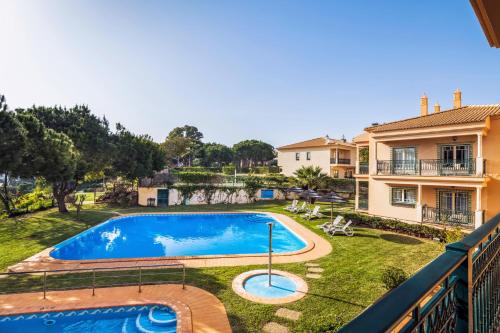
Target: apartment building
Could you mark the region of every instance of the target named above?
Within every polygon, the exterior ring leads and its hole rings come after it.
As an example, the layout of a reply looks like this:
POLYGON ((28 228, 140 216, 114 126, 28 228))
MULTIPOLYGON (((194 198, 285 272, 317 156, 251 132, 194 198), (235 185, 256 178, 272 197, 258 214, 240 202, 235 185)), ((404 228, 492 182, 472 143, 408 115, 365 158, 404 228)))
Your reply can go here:
POLYGON ((277 148, 278 154, 278 165, 281 169, 282 173, 287 176, 292 176, 295 171, 303 166, 319 166, 326 173, 330 176, 336 178, 352 178, 355 170, 356 145, 344 139, 333 139, 326 136, 287 145, 277 148))
POLYGON ((421 107, 420 116, 382 124, 374 124, 353 140, 356 145, 356 209, 374 215, 416 222, 457 225, 470 228, 476 228, 500 211, 500 104, 492 105, 462 105, 461 91, 457 90, 453 95, 453 109, 442 111, 438 104, 434 105, 433 113, 429 113, 427 96, 421 97, 421 107))

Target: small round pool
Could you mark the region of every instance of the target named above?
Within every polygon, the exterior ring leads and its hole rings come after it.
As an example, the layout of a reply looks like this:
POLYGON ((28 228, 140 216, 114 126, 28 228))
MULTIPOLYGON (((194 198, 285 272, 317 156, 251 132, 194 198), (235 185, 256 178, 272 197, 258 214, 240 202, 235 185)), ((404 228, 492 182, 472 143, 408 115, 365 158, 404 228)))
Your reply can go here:
POLYGON ((260 274, 249 277, 244 283, 243 287, 247 293, 258 296, 269 298, 279 298, 286 297, 292 295, 296 292, 296 285, 291 278, 276 274, 271 274, 271 285, 269 285, 269 281, 268 274, 260 274))
POLYGON ((268 278, 268 271, 264 269, 259 270, 254 270, 245 272, 237 276, 233 281, 232 286, 234 291, 240 296, 254 302, 268 304, 280 304, 293 302, 305 296, 308 290, 308 286, 302 278, 290 273, 278 270, 272 270, 271 277, 271 284, 269 287, 268 278))

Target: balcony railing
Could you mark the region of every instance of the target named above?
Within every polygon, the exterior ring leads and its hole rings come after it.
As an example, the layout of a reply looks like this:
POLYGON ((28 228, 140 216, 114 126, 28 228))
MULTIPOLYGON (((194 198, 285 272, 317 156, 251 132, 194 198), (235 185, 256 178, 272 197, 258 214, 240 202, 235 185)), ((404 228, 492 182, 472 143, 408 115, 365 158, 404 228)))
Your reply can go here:
POLYGON ((364 175, 369 173, 369 164, 365 162, 360 162, 359 165, 359 174, 363 174, 364 175))
POLYGON ((446 251, 398 287, 385 295, 343 328, 339 332, 417 332, 421 333, 438 332, 499 332, 500 322, 500 213, 491 220, 474 231, 459 242, 446 245, 446 251))
POLYGON ((476 175, 476 159, 456 160, 424 159, 422 160, 377 160, 377 175, 410 175, 433 176, 467 176, 476 175))
POLYGON ((338 164, 349 165, 351 164, 351 160, 349 159, 343 159, 341 158, 337 159, 334 157, 330 159, 330 164, 338 164))
POLYGON ((473 228, 474 226, 475 215, 474 212, 464 211, 449 210, 445 209, 440 209, 432 207, 424 206, 422 209, 422 222, 427 223, 456 226, 464 227, 469 228, 473 228))

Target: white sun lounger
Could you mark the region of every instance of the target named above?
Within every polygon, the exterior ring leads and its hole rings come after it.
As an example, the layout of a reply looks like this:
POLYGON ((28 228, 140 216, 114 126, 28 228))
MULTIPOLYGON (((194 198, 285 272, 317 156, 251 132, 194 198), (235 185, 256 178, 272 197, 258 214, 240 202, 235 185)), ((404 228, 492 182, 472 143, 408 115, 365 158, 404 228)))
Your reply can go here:
POLYGON ((344 233, 347 236, 354 236, 354 231, 350 226, 352 222, 350 219, 345 225, 339 225, 330 229, 327 230, 328 233, 333 236, 335 233, 340 232, 344 233))
POLYGON ((297 208, 298 200, 296 199, 294 199, 291 204, 291 205, 285 207, 284 209, 288 211, 292 212, 297 208))
POLYGON ((301 206, 300 207, 296 207, 295 210, 292 211, 295 213, 299 213, 307 211, 307 206, 306 202, 303 202, 301 206))
POLYGON ((323 224, 318 226, 318 228, 322 229, 325 231, 333 227, 335 227, 339 225, 343 220, 344 222, 344 217, 340 215, 338 215, 333 221, 329 221, 323 224))
POLYGON ((320 218, 324 216, 323 214, 319 212, 320 208, 320 206, 315 206, 312 212, 309 213, 309 212, 303 215, 304 218, 309 219, 316 218, 320 218))

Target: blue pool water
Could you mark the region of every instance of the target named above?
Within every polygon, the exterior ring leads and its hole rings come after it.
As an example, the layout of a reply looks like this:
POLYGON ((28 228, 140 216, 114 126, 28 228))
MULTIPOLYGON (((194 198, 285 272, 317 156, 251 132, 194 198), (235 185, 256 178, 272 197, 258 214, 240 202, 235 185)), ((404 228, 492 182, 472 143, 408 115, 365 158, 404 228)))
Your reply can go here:
POLYGON ((304 248, 307 244, 279 222, 267 214, 245 213, 236 213, 234 214, 182 214, 146 215, 130 216, 109 220, 57 245, 51 253, 52 258, 67 260, 79 260, 125 258, 181 256, 243 254, 251 254, 268 253, 268 222, 273 222, 273 253, 280 253, 294 251, 304 248))
POLYGON ((54 333, 58 332, 71 333, 82 333, 86 332, 99 333, 138 333, 143 332, 168 333, 172 333, 176 332, 177 321, 175 312, 169 307, 156 305, 149 305, 145 306, 131 306, 55 312, 29 314, 6 316, 0 316, 0 332, 5 333, 29 333, 33 332, 42 333, 54 333))
POLYGON ((289 296, 296 292, 296 285, 290 278, 275 274, 271 274, 271 286, 269 286, 268 281, 268 274, 260 274, 251 277, 246 280, 243 287, 249 293, 256 296, 260 296, 270 298, 279 298, 289 296))

